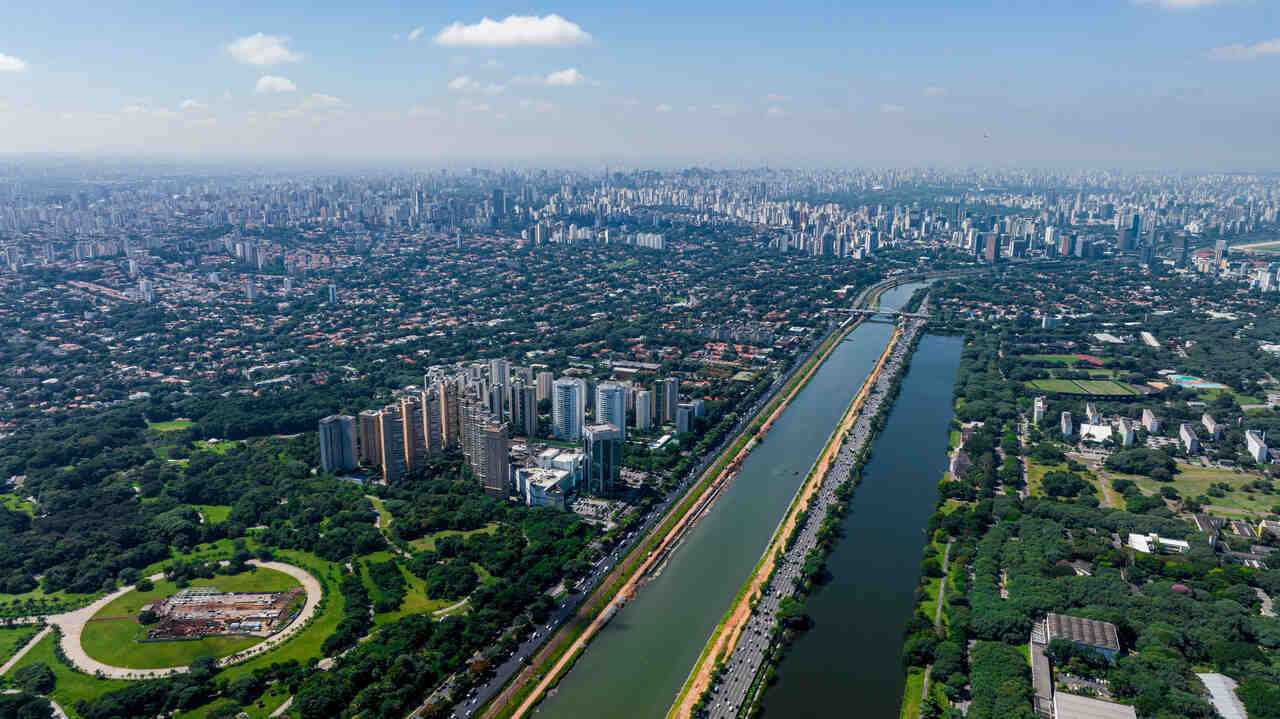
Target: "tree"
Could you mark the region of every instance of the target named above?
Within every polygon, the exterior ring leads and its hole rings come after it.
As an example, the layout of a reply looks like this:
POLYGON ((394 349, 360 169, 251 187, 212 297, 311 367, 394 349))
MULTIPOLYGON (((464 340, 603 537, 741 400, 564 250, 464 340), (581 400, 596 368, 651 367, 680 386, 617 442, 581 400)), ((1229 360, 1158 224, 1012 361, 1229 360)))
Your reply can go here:
POLYGON ((56 685, 56 677, 52 670, 44 663, 34 663, 20 668, 13 672, 12 677, 14 684, 25 691, 34 694, 47 694, 53 691, 56 685))

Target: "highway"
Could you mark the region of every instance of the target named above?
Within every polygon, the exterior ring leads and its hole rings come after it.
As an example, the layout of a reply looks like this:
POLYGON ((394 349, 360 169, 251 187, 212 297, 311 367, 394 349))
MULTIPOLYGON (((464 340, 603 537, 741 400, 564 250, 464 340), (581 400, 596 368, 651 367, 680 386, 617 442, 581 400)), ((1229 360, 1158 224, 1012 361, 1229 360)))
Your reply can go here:
MULTIPOLYGON (((626 557, 664 518, 674 503, 679 502, 691 485, 704 475, 725 449, 738 439, 756 419, 760 412, 795 375, 831 336, 846 329, 856 321, 856 317, 847 317, 844 321, 831 324, 789 368, 786 372, 775 377, 770 385, 750 407, 739 411, 739 418, 733 427, 718 444, 703 454, 701 459, 667 495, 649 510, 639 527, 617 544, 606 557, 559 602, 548 618, 517 646, 516 650, 494 669, 493 673, 483 684, 473 688, 452 705, 449 716, 454 719, 466 719, 473 716, 501 693, 504 687, 526 667, 541 647, 581 606, 595 591, 622 557, 626 557)), ((917 279, 904 277, 892 277, 863 289, 853 302, 853 307, 864 307, 874 293, 917 279)), ((420 719, 429 705, 428 701, 410 714, 408 719, 420 719)), ((446 682, 445 687, 457 680, 456 675, 446 682)))
POLYGON ((707 708, 710 719, 730 719, 738 716, 749 691, 770 650, 777 622, 776 613, 782 598, 793 595, 806 556, 817 544, 817 531, 828 511, 837 502, 836 489, 851 477, 856 457, 873 438, 872 421, 886 400, 893 379, 901 370, 923 321, 913 318, 908 320, 902 334, 872 387, 854 424, 846 435, 836 460, 823 477, 818 491, 809 504, 807 518, 791 548, 779 562, 773 576, 755 607, 743 633, 711 691, 707 708))

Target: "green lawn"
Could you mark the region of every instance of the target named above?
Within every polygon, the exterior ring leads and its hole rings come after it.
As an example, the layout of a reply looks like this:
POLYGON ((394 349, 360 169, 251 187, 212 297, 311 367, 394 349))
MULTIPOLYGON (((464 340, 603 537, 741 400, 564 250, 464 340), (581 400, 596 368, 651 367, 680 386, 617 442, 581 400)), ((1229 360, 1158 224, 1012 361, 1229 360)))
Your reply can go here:
MULTIPOLYGON (((262 641, 262 637, 207 637, 199 640, 181 641, 143 642, 148 629, 137 621, 138 613, 144 605, 179 591, 173 583, 166 580, 158 582, 150 592, 132 591, 118 598, 102 608, 86 626, 82 636, 82 646, 89 656, 110 665, 131 668, 160 668, 187 665, 200 656, 222 657, 248 648, 262 641)), ((192 586, 213 586, 228 592, 269 591, 284 591, 300 586, 293 578, 280 572, 263 568, 257 568, 240 574, 192 581, 192 586)))
POLYGON ((1077 395, 1120 396, 1131 396, 1137 393, 1135 389, 1129 385, 1111 380, 1074 380, 1052 379, 1038 379, 1027 382, 1027 386, 1035 390, 1051 393, 1077 395))
MULTIPOLYGON (((375 623, 379 625, 392 623, 406 616, 425 613, 431 613, 452 605, 454 600, 447 601, 430 598, 427 594, 424 581, 411 573, 402 565, 398 564, 399 568, 407 583, 407 589, 405 598, 398 610, 378 614, 374 616, 375 623)), ((368 578, 367 573, 363 578, 371 596, 375 596, 376 589, 368 578)))
POLYGON ((204 719, 216 710, 227 708, 237 708, 246 714, 252 719, 268 719, 271 713, 283 703, 289 696, 288 687, 278 683, 270 686, 260 699, 250 706, 240 706, 233 700, 228 698, 220 699, 188 712, 179 713, 176 719, 204 719))
POLYGON ((1039 496, 1043 495, 1042 483, 1044 477, 1048 472, 1061 470, 1066 471, 1066 464, 1047 465, 1039 463, 1029 457, 1027 460, 1027 477, 1026 477, 1028 493, 1032 496, 1039 496))
POLYGON ((498 523, 489 523, 483 527, 473 530, 461 531, 463 530, 443 530, 421 538, 411 541, 410 544, 414 551, 434 551, 437 540, 444 537, 453 536, 459 536, 465 539, 476 534, 483 533, 492 533, 498 528, 498 523))
POLYGON ((1123 475, 1125 479, 1132 479, 1146 494, 1157 494, 1162 487, 1172 485, 1183 498, 1194 498, 1205 494, 1213 483, 1227 483, 1233 488, 1222 497, 1210 496, 1206 508, 1212 513, 1236 516, 1256 516, 1270 514, 1272 509, 1280 504, 1280 495, 1265 494, 1257 491, 1245 491, 1245 485, 1263 476, 1257 473, 1239 473, 1229 470, 1207 468, 1184 464, 1178 464, 1179 471, 1171 483, 1162 483, 1143 476, 1123 475))
MULTIPOLYGON (((1083 362, 1076 355, 1070 354, 1032 354, 1030 355, 1020 355, 1019 359, 1030 362, 1037 362, 1049 364, 1057 364, 1065 366, 1073 365, 1078 362, 1083 362)), ((1104 365, 1107 360, 1103 359, 1104 365)))
POLYGON ((185 430, 191 428, 195 424, 193 421, 180 419, 154 423, 148 422, 148 428, 155 431, 162 432, 172 432, 185 430))
POLYGON ((76 671, 59 660, 55 654, 56 635, 50 634, 25 655, 14 669, 37 663, 45 663, 56 675, 56 685, 51 697, 59 703, 72 719, 80 719, 75 710, 76 703, 82 699, 88 700, 106 693, 124 688, 133 682, 122 680, 111 680, 101 679, 76 671))
POLYGON ((18 626, 16 627, 0 627, 0 665, 10 658, 36 634, 41 630, 37 626, 18 626))
POLYGON ((35 506, 30 502, 12 493, 0 494, 0 501, 7 510, 23 513, 33 517, 35 513, 35 506))
POLYGON ((212 453, 220 455, 226 454, 230 449, 238 444, 238 441, 219 440, 221 441, 203 440, 198 440, 193 443, 198 450, 212 453))
POLYGON ((227 520, 231 511, 231 507, 227 505, 191 505, 198 511, 202 513, 207 523, 212 524, 219 524, 227 520))
POLYGON ((60 590, 47 594, 41 587, 37 588, 21 594, 8 594, 0 593, 0 616, 26 616, 66 611, 86 605, 102 594, 76 594, 60 590))
POLYGON ((915 719, 919 716, 923 690, 924 670, 914 666, 908 672, 904 688, 903 698, 900 709, 899 719, 915 719))

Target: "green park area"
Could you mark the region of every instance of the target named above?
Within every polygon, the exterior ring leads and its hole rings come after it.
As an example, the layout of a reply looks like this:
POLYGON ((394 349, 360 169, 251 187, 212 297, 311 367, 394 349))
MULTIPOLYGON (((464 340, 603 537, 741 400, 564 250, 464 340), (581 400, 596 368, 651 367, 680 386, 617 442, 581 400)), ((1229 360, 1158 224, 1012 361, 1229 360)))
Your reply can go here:
MULTIPOLYGON (((164 580, 156 583, 151 591, 130 591, 102 608, 86 625, 82 637, 82 646, 89 656, 108 665, 130 668, 160 668, 187 665, 200 656, 222 657, 248 648, 262 641, 262 636, 220 636, 189 640, 145 641, 149 628, 139 621, 139 613, 146 604, 172 595, 181 590, 172 582, 164 580)), ((264 568, 254 568, 239 574, 192 580, 191 587, 214 587, 223 592, 271 592, 286 591, 299 587, 298 582, 287 574, 264 568)))
POLYGON ((0 503, 8 510, 22 513, 33 517, 35 513, 35 507, 31 502, 24 499, 13 493, 0 494, 0 503))
POLYGON ((1136 483, 1145 494, 1152 495, 1159 494, 1164 487, 1173 487, 1183 499, 1201 498, 1206 510, 1212 514, 1241 518, 1248 517, 1258 517, 1273 513, 1276 507, 1280 505, 1280 495, 1263 492, 1255 487, 1253 483, 1262 478, 1261 474, 1178 463, 1178 471, 1171 482, 1160 482, 1144 476, 1111 474, 1117 478, 1128 479, 1136 483))
POLYGON ((24 626, 0 627, 0 665, 8 660, 39 631, 39 627, 32 625, 24 626))
MULTIPOLYGON (((1080 363, 1084 365, 1085 361, 1081 356, 1073 354, 1031 354, 1029 355, 1020 355, 1019 359, 1028 362, 1047 364, 1053 364, 1065 366, 1070 366, 1080 363)), ((1106 360, 1102 358, 1091 358, 1099 360, 1102 364, 1106 364, 1106 360)))
POLYGON ((19 668, 36 664, 43 664, 51 669, 55 676, 55 687, 50 695, 68 714, 73 719, 79 719, 74 707, 80 700, 90 700, 109 692, 125 688, 133 682, 125 680, 114 680, 102 679, 79 672, 67 665, 59 658, 56 646, 57 636, 51 633, 45 637, 28 652, 6 676, 12 675, 19 668))
POLYGON ((484 526, 473 530, 464 531, 456 530, 442 530, 412 541, 410 545, 414 551, 435 551, 437 542, 446 537, 455 536, 465 540, 474 535, 494 532, 498 527, 497 523, 489 523, 484 526))

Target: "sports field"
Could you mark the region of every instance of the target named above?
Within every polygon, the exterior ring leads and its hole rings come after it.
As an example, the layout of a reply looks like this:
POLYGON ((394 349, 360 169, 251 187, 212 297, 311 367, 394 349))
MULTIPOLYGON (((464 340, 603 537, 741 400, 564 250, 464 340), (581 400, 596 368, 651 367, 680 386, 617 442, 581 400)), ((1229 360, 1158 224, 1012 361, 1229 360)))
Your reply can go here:
POLYGON ((1027 385, 1032 389, 1049 393, 1076 395, 1099 396, 1130 397, 1140 393, 1131 386, 1114 380, 1076 380, 1054 379, 1041 379, 1029 381, 1027 385))

